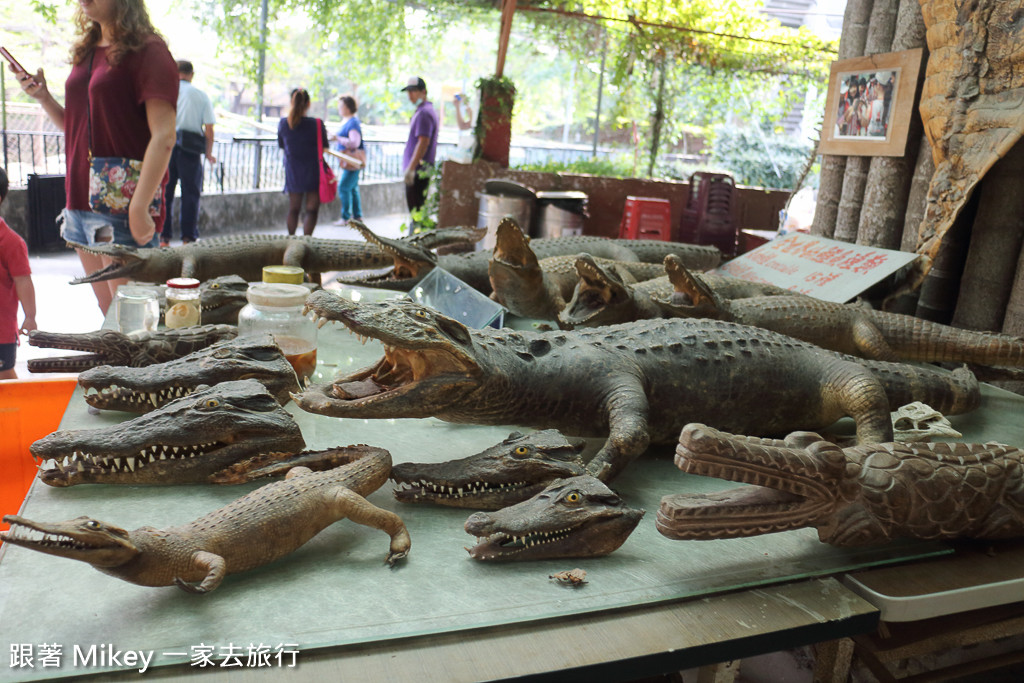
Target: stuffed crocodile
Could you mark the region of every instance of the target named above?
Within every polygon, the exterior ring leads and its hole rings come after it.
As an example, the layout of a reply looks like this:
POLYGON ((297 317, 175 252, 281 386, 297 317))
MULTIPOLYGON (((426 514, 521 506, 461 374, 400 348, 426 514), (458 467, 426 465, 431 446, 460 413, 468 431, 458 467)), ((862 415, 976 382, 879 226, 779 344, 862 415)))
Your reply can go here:
POLYGON ((256 379, 283 405, 288 401, 291 393, 299 389, 299 382, 294 369, 269 333, 264 333, 222 341, 178 359, 144 367, 98 366, 79 374, 78 383, 84 390, 84 399, 90 405, 99 409, 144 413, 195 392, 200 386, 240 379, 256 379))
POLYGON ((595 557, 609 554, 620 547, 640 522, 646 511, 627 507, 620 497, 599 480, 589 474, 565 479, 558 479, 530 499, 492 513, 480 512, 471 515, 465 524, 466 532, 478 537, 478 543, 467 550, 473 559, 485 561, 530 560, 576 557, 595 557))
POLYGON ((842 449, 812 433, 793 433, 783 441, 732 435, 695 423, 681 431, 675 462, 684 472, 752 484, 718 493, 670 495, 663 497, 655 526, 665 536, 683 541, 744 537, 804 527, 816 528, 821 541, 839 546, 879 544, 901 537, 932 539, 964 537, 994 539, 1024 536, 1024 450, 999 444, 927 443, 889 443, 867 444, 842 449))
POLYGON ((676 289, 689 296, 657 299, 657 303, 672 315, 726 320, 779 332, 835 351, 877 360, 969 363, 988 366, 1024 366, 1024 339, 1004 334, 959 329, 909 316, 873 310, 854 305, 833 303, 802 295, 746 298, 739 300, 727 300, 718 295, 692 274, 681 264, 677 264, 670 276, 676 289))
POLYGON ((407 299, 360 305, 326 291, 312 293, 306 304, 323 321, 339 321, 357 335, 381 341, 385 356, 371 367, 292 396, 301 409, 330 416, 360 418, 436 417, 452 422, 557 428, 570 435, 608 437, 587 469, 606 482, 654 443, 673 443, 684 425, 699 420, 738 432, 769 434, 785 433, 800 428, 824 428, 845 415, 855 418, 858 442, 891 441, 890 403, 896 407, 920 399, 948 416, 974 409, 981 400, 977 380, 964 368, 951 373, 899 364, 862 361, 764 330, 717 321, 651 320, 616 326, 567 332, 521 332, 509 330, 475 330, 407 299))
POLYGON ((385 483, 391 463, 390 453, 379 448, 347 464, 317 473, 303 467, 292 468, 284 481, 272 482, 190 523, 166 529, 143 527, 130 531, 87 517, 52 524, 36 522, 11 514, 2 519, 12 527, 0 534, 0 540, 44 553, 87 562, 101 572, 140 586, 177 586, 189 593, 207 593, 217 588, 226 575, 260 567, 293 552, 330 525, 345 518, 385 532, 392 538, 385 564, 392 566, 407 555, 411 544, 405 525, 397 515, 372 505, 364 498, 385 483))
MULTIPOLYGON (((365 238, 393 257, 393 267, 384 273, 358 277, 341 276, 337 280, 346 284, 409 291, 434 267, 441 267, 470 286, 485 294, 490 294, 489 265, 492 255, 491 249, 462 254, 438 256, 422 248, 396 240, 379 237, 357 222, 351 222, 365 238)), ((531 240, 530 247, 538 259, 556 256, 569 256, 585 252, 594 256, 619 261, 638 261, 659 264, 668 253, 683 253, 696 260, 695 267, 713 267, 720 260, 720 252, 713 247, 699 246, 655 240, 620 240, 589 236, 568 236, 557 238, 543 238, 531 240)), ((507 217, 498 224, 519 227, 513 218, 507 217)))
POLYGON ((85 333, 55 333, 36 330, 29 333, 29 345, 37 347, 63 349, 89 352, 79 355, 33 359, 28 360, 29 372, 80 372, 86 369, 103 365, 142 367, 181 358, 220 341, 235 338, 238 329, 232 325, 202 325, 151 332, 136 332, 129 335, 115 330, 104 329, 85 333))
MULTIPOLYGON (((587 254, 580 254, 575 263, 578 278, 568 302, 558 315, 559 326, 565 329, 617 324, 642 319, 669 317, 651 298, 667 298, 676 293, 667 275, 639 282, 632 283, 587 254)), ((723 299, 736 299, 757 296, 793 295, 791 291, 766 283, 758 283, 712 273, 694 275, 723 299)), ((676 255, 671 254, 665 257, 664 266, 666 270, 683 263, 676 255)))
MULTIPOLYGON (((490 295, 515 315, 542 320, 555 320, 572 293, 578 279, 575 264, 577 256, 553 256, 539 260, 531 248, 529 239, 512 221, 504 221, 497 227, 495 244, 488 269, 489 279, 493 293, 490 295)), ((646 280, 663 275, 663 268, 658 264, 598 259, 599 263, 631 282, 646 280)), ((709 267, 717 264, 719 255, 691 248, 686 256, 693 268, 709 267)))
POLYGON ((485 510, 496 510, 530 498, 555 479, 585 474, 584 463, 580 455, 585 445, 585 440, 567 438, 556 430, 542 430, 524 436, 518 432, 511 433, 507 439, 475 455, 440 463, 398 463, 393 466, 390 478, 399 485, 394 491, 395 499, 405 503, 433 503, 447 506, 485 510))
MULTIPOLYGON (((312 274, 340 270, 358 270, 384 267, 392 264, 392 258, 384 254, 374 245, 352 240, 338 240, 292 235, 263 235, 245 234, 205 239, 177 247, 140 248, 110 243, 75 247, 112 260, 110 265, 72 281, 72 285, 121 278, 160 283, 175 277, 189 277, 206 280, 225 275, 237 275, 248 281, 262 281, 262 267, 269 265, 284 265, 297 266, 312 274)), ((471 243, 479 240, 483 233, 477 228, 450 228, 403 239, 426 250, 453 243, 471 243)))

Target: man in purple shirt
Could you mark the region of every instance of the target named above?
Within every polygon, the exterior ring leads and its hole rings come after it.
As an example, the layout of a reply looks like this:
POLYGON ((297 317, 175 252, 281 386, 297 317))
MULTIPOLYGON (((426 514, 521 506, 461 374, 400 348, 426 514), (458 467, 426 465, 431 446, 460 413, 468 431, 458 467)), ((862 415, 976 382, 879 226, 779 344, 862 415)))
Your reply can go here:
POLYGON ((435 163, 439 126, 439 117, 431 102, 427 100, 427 86, 421 77, 411 77, 402 91, 406 92, 410 101, 416 108, 410 123, 410 130, 403 156, 404 180, 406 187, 407 205, 410 211, 422 207, 425 202, 430 177, 425 173, 435 163))

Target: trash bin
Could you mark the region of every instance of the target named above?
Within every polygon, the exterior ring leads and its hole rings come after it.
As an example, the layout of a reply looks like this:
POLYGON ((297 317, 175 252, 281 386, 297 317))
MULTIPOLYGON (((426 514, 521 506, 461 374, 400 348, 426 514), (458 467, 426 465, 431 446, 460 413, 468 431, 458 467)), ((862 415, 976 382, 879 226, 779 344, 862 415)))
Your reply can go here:
POLYGON ((530 234, 534 209, 536 202, 536 194, 532 189, 514 181, 497 179, 492 179, 485 182, 485 192, 479 195, 480 199, 477 227, 487 227, 487 232, 479 247, 489 249, 495 247, 497 226, 502 219, 509 216, 515 219, 524 233, 530 234))
POLYGON ((549 238, 578 235, 583 235, 584 222, 588 215, 588 195, 581 191, 538 191, 537 196, 537 216, 535 237, 549 238))
POLYGON ((56 225, 56 220, 66 204, 64 175, 51 175, 29 174, 27 187, 28 205, 27 245, 30 253, 60 250, 65 244, 56 225))

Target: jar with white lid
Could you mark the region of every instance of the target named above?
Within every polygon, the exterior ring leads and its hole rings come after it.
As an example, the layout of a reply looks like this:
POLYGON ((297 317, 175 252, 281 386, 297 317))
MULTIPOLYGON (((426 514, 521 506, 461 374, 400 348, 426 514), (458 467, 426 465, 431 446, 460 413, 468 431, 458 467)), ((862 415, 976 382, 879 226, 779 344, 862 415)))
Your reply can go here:
POLYGON ((317 327, 313 320, 301 313, 310 290, 301 285, 278 283, 254 283, 249 286, 246 296, 249 303, 239 312, 238 336, 260 333, 271 333, 303 383, 311 376, 316 367, 317 327))
POLYGON ((166 281, 167 288, 165 293, 166 303, 166 310, 164 316, 166 327, 172 329, 197 325, 201 325, 201 301, 200 280, 193 278, 173 278, 166 281))

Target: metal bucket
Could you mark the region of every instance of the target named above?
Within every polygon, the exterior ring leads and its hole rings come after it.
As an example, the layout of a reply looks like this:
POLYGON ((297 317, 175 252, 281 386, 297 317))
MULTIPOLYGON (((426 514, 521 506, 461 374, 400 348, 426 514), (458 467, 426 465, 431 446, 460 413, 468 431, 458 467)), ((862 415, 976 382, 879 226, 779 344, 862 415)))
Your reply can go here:
POLYGON ((477 227, 487 227, 487 232, 482 242, 482 248, 489 249, 495 247, 496 237, 496 230, 500 221, 507 216, 514 218, 519 224, 524 233, 529 234, 533 213, 535 201, 532 197, 515 197, 486 194, 480 194, 480 201, 477 227))
POLYGON ((537 237, 544 238, 550 238, 583 235, 584 217, 580 214, 562 209, 552 204, 544 204, 539 207, 537 237))

